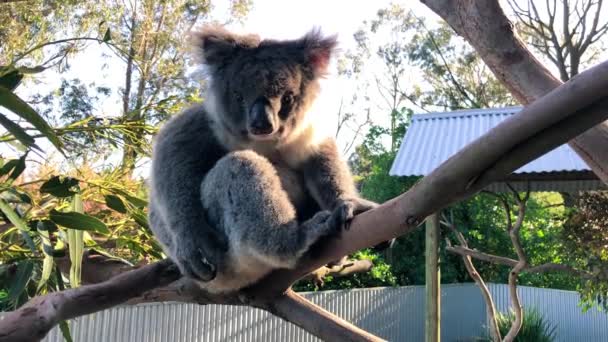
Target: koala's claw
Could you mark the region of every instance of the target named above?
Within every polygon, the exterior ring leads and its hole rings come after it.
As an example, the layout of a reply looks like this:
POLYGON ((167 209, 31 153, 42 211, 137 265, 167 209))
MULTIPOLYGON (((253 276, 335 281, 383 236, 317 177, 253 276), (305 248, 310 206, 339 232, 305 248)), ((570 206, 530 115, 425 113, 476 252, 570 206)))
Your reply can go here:
POLYGON ((181 265, 182 273, 187 277, 206 282, 213 280, 216 276, 216 266, 210 263, 207 259, 201 249, 197 249, 191 258, 180 258, 183 260, 179 260, 178 264, 181 265))

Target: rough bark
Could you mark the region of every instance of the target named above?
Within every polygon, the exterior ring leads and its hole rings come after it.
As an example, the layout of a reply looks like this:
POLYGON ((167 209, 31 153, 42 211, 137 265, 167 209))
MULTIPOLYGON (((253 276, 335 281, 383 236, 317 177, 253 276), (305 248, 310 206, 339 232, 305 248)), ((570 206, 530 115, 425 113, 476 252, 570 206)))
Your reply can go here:
POLYGON ((118 276, 107 282, 94 285, 84 286, 60 292, 55 292, 44 296, 36 297, 16 311, 6 316, 0 323, 0 342, 27 342, 40 340, 57 324, 61 321, 103 310, 115 306, 148 290, 158 287, 167 285, 180 278, 180 274, 177 268, 170 261, 162 261, 118 276))
MULTIPOLYGON (((272 310, 268 303, 275 304, 280 299, 287 308, 295 303, 282 298, 291 284, 317 268, 363 248, 370 247, 412 231, 424 218, 446 206, 473 194, 495 181, 503 178, 521 166, 562 144, 608 118, 608 111, 603 110, 608 106, 608 62, 583 73, 503 122, 481 137, 469 144, 402 195, 374 209, 357 216, 346 231, 337 238, 327 241, 314 259, 306 255, 293 270, 276 270, 251 287, 223 297, 209 295, 186 279, 181 279, 160 290, 154 288, 164 286, 176 278, 175 269, 162 262, 142 267, 100 284, 85 286, 36 298, 16 311, 7 314, 0 324, 0 338, 6 341, 16 341, 43 336, 59 321, 105 309, 137 297, 143 300, 179 300, 193 302, 219 302, 227 304, 245 303, 272 310)), ((355 333, 360 340, 368 338, 353 326, 340 323, 339 330, 335 327, 337 318, 325 319, 311 311, 318 308, 309 303, 290 310, 281 310, 281 317, 297 324, 321 338, 332 340, 340 330, 346 340, 355 333), (319 319, 308 319, 301 314, 307 310, 319 319)))
MULTIPOLYGON (((513 29, 513 25, 505 15, 497 0, 420 0, 426 5, 445 20, 455 31, 469 42, 496 76, 522 104, 526 105, 539 98, 560 85, 561 81, 554 77, 531 53, 517 36, 513 29)), ((588 165, 602 181, 608 184, 608 154, 605 149, 608 144, 608 122, 603 122, 571 140, 569 144, 588 165)))

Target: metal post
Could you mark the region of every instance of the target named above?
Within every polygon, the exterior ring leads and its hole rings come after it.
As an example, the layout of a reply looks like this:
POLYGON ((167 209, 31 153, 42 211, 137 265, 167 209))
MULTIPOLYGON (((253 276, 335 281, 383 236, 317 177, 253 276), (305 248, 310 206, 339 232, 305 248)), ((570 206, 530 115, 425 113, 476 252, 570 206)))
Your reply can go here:
POLYGON ((425 293, 426 291, 425 316, 426 321, 425 328, 425 342, 440 342, 440 278, 439 257, 438 253, 439 245, 440 228, 439 223, 439 215, 435 213, 427 217, 425 224, 426 233, 425 246, 425 261, 426 265, 425 270, 426 280, 425 293))

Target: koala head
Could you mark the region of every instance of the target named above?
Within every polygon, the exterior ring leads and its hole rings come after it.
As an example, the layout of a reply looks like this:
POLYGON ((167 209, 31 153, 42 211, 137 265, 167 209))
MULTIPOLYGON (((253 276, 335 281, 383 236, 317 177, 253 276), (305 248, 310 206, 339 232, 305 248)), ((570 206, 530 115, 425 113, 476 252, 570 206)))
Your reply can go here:
POLYGON ((319 87, 318 81, 326 74, 330 58, 337 44, 335 36, 323 37, 318 29, 314 29, 299 39, 283 41, 273 40, 262 40, 256 35, 238 35, 231 33, 220 27, 206 27, 194 34, 195 47, 199 49, 201 60, 210 77, 207 100, 213 102, 212 107, 216 118, 230 134, 244 140, 253 141, 268 141, 279 142, 292 134, 306 122, 306 113, 317 95, 319 87))

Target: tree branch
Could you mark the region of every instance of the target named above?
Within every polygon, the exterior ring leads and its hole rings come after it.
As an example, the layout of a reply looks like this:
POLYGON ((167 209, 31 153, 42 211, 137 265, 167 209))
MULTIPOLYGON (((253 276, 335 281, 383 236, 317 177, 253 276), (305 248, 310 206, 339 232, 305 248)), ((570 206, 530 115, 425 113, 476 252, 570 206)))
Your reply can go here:
POLYGON ((315 270, 301 279, 303 280, 305 279, 312 280, 315 285, 319 287, 323 285, 324 283, 323 279, 330 275, 334 277, 343 277, 358 273, 364 273, 368 272, 372 269, 373 265, 372 261, 366 260, 348 260, 345 262, 331 267, 323 266, 315 270))
POLYGON ((320 307, 313 304, 290 289, 284 295, 275 301, 268 302, 258 307, 267 310, 273 314, 297 325, 316 336, 323 336, 323 340, 330 341, 385 341, 373 335, 364 330, 353 326, 348 322, 336 316, 320 307), (323 321, 323 325, 318 323, 323 321))
MULTIPOLYGON (((486 309, 490 324, 490 332, 494 342, 501 342, 502 339, 496 316, 496 310, 494 302, 488 287, 483 279, 476 269, 469 255, 463 255, 462 259, 469 276, 473 279, 480 289, 486 305, 486 309)), ((456 228, 454 224, 445 220, 447 222, 441 222, 448 227, 457 238, 461 247, 468 248, 468 244, 463 234, 456 228)))
POLYGON ((479 260, 501 265, 511 266, 512 267, 517 264, 517 260, 505 257, 489 254, 473 249, 467 247, 461 246, 454 246, 450 247, 446 247, 446 251, 462 256, 468 256, 479 260))
POLYGON ((169 261, 162 261, 118 276, 107 282, 52 293, 44 296, 36 297, 16 311, 9 314, 0 322, 0 341, 12 342, 40 340, 60 321, 69 319, 107 309, 122 303, 148 290, 171 283, 180 277, 178 269, 169 261))

